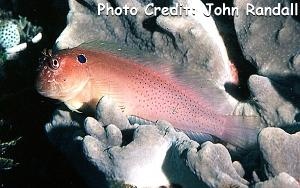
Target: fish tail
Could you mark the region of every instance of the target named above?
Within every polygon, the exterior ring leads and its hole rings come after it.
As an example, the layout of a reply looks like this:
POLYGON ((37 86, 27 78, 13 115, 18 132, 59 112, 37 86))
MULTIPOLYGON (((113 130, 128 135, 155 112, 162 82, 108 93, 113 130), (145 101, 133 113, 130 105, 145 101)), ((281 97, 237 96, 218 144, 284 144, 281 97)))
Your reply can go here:
POLYGON ((249 149, 254 148, 258 146, 257 141, 259 132, 261 131, 261 128, 257 127, 260 123, 258 118, 254 117, 247 117, 233 116, 229 116, 228 118, 227 116, 226 124, 224 128, 224 131, 221 136, 221 139, 233 145, 240 147, 244 149, 249 149))

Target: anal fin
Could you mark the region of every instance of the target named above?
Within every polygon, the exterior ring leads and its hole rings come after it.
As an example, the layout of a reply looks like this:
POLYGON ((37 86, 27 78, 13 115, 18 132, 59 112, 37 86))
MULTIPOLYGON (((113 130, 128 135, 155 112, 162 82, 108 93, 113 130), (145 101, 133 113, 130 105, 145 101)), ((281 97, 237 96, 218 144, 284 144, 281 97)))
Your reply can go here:
POLYGON ((189 131, 178 129, 175 130, 180 131, 181 131, 187 135, 190 139, 195 141, 199 143, 200 144, 201 144, 207 141, 211 141, 211 142, 215 143, 219 140, 217 138, 209 134, 205 133, 197 132, 189 131))

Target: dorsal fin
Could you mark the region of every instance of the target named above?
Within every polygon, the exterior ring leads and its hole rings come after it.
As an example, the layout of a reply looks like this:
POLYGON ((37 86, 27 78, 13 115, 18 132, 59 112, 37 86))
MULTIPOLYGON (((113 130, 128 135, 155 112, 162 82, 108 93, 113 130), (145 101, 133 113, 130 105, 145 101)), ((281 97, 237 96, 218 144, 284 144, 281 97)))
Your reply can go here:
POLYGON ((76 48, 82 48, 86 50, 99 51, 99 50, 104 51, 106 51, 116 55, 121 56, 125 58, 131 58, 143 60, 141 59, 152 59, 151 57, 155 56, 155 54, 150 52, 146 52, 136 48, 129 47, 122 43, 116 43, 108 41, 94 40, 95 41, 86 42, 81 44, 76 48))

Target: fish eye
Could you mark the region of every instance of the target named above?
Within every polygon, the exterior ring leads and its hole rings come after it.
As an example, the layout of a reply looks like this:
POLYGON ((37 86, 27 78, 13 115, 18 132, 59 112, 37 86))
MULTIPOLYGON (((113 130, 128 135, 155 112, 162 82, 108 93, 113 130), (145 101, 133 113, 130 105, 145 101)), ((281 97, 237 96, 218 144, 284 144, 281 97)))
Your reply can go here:
POLYGON ((50 61, 50 66, 51 68, 56 70, 57 69, 60 67, 60 64, 58 60, 56 59, 52 59, 51 63, 50 61))
POLYGON ((82 63, 86 63, 87 61, 87 59, 84 54, 81 54, 77 56, 77 58, 78 62, 82 63))

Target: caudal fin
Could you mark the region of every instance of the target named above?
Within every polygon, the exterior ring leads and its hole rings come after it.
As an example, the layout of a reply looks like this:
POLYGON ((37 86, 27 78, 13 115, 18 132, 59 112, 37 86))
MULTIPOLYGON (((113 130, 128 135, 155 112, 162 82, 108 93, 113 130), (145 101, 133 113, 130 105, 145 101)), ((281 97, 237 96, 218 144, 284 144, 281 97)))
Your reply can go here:
POLYGON ((228 116, 224 131, 222 135, 221 134, 221 139, 233 145, 240 147, 244 149, 250 149, 258 146, 257 142, 259 131, 260 133, 261 128, 259 128, 260 123, 258 118, 252 117, 229 116, 228 116))

